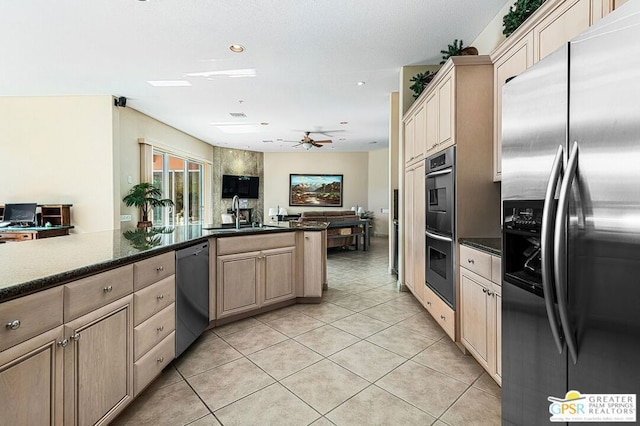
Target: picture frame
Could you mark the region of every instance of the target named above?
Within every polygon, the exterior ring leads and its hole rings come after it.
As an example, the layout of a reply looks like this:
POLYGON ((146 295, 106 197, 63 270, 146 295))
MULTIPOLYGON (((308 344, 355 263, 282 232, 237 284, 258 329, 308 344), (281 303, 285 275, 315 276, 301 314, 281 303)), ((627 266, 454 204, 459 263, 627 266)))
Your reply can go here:
POLYGON ((343 207, 343 187, 344 183, 342 174, 290 174, 289 197, 289 206, 318 207, 343 207))

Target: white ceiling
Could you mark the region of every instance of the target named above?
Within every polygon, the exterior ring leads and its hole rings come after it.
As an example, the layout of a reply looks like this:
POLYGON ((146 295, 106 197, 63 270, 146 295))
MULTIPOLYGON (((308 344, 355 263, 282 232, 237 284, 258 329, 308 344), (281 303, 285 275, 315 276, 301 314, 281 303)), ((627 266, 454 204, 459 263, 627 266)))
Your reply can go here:
MULTIPOLYGON (((304 130, 340 130, 328 133, 334 143, 316 151, 367 151, 388 146, 390 92, 399 90, 399 69, 404 65, 439 63, 442 50, 456 38, 470 43, 505 4, 506 0, 65 0, 5 0, 0 3, 0 96, 36 96, 90 94, 106 94, 126 97, 128 106, 214 145, 261 151, 292 151, 293 144, 277 140, 299 140, 304 130), (254 69, 257 76, 241 78, 217 77, 185 77, 186 73, 254 69), (252 133, 226 134, 210 123, 243 123, 252 125, 252 133), (191 87, 151 87, 149 80, 188 80, 191 87), (233 42, 246 47, 244 54, 233 53, 228 48, 233 42), (232 118, 231 112, 244 112, 247 118, 232 118)), ((326 135, 312 134, 313 139, 327 139, 326 135)))

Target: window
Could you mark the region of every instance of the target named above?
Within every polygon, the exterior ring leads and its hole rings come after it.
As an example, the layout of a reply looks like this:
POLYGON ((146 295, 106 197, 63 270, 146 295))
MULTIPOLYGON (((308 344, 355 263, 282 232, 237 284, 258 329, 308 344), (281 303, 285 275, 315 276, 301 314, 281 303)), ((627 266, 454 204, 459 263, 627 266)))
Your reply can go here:
POLYGON ((156 207, 153 211, 153 226, 168 226, 202 224, 203 212, 203 164, 165 152, 153 149, 153 183, 162 190, 163 198, 170 198, 174 203, 174 207, 156 207))

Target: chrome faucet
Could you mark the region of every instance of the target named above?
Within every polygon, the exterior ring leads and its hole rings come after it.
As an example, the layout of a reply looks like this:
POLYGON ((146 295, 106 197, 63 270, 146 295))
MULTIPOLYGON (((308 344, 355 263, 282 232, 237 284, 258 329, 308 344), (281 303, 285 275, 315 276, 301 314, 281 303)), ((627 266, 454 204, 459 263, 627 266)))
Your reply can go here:
POLYGON ((238 195, 234 195, 232 201, 232 208, 235 212, 235 224, 236 229, 240 229, 240 201, 238 195))

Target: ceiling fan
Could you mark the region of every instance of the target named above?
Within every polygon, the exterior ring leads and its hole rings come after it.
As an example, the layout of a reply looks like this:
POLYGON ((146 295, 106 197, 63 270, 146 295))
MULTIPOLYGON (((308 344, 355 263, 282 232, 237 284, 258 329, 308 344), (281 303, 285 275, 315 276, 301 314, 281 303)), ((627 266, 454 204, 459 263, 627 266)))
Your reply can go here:
POLYGON ((298 144, 293 147, 301 146, 307 150, 313 147, 320 148, 325 144, 332 143, 332 140, 329 139, 325 140, 315 140, 310 137, 310 131, 305 131, 304 137, 296 143, 298 144))

